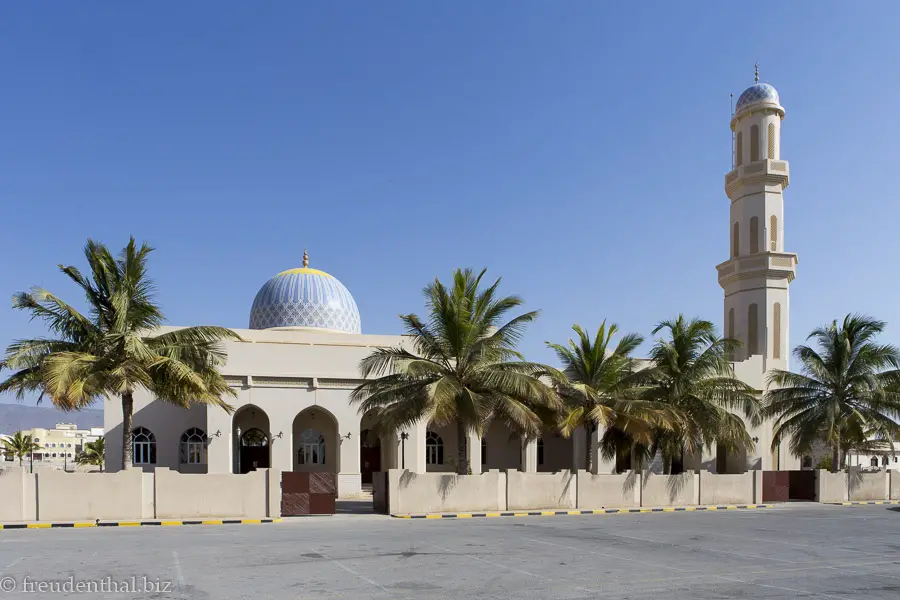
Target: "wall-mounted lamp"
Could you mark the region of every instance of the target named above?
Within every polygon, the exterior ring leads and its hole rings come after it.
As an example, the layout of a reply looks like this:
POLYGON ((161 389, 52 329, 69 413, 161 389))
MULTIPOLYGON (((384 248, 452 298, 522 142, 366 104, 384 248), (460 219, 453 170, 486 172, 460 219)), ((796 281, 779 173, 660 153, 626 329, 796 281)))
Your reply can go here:
POLYGON ((274 434, 270 432, 269 435, 271 439, 278 438, 280 438, 279 439, 283 437, 283 433, 284 432, 280 431, 276 434, 274 434))
POLYGON ((214 433, 210 434, 210 437, 215 437, 217 438, 222 436, 220 435, 222 435, 220 430, 218 430, 214 433))
POLYGON ((342 436, 341 435, 341 439, 351 439, 351 432, 348 432, 348 433, 342 436))
POLYGON ((759 438, 757 437, 753 437, 752 440, 754 443, 758 443, 759 442, 759 438))

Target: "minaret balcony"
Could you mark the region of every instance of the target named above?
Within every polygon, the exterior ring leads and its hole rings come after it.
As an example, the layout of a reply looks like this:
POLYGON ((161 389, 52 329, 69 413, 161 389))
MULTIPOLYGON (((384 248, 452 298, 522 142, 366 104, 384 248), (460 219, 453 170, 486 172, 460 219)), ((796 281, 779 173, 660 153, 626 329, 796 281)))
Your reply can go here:
POLYGON ((789 284, 795 277, 796 266, 798 262, 797 255, 793 253, 773 252, 766 252, 736 257, 717 265, 719 285, 723 287, 735 281, 743 279, 763 277, 767 279, 787 279, 789 284))
POLYGON ((731 197, 740 189, 747 186, 762 184, 766 186, 779 186, 783 189, 789 186, 789 165, 787 161, 765 159, 736 167, 725 176, 725 187, 727 195, 731 197))

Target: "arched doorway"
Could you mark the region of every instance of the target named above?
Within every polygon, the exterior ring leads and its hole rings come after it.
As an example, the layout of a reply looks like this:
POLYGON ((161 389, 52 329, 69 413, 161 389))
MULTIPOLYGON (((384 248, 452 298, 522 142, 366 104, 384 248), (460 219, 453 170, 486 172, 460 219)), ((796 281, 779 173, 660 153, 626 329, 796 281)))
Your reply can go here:
POLYGON ((319 406, 314 406, 301 411, 294 419, 292 430, 293 452, 292 463, 294 472, 317 472, 321 471, 336 473, 340 472, 340 446, 337 420, 330 412, 319 406))
POLYGON ((233 421, 233 437, 236 446, 234 456, 233 472, 241 474, 257 469, 271 468, 271 445, 269 435, 269 419, 264 411, 255 406, 250 405, 241 408, 235 414, 233 421))

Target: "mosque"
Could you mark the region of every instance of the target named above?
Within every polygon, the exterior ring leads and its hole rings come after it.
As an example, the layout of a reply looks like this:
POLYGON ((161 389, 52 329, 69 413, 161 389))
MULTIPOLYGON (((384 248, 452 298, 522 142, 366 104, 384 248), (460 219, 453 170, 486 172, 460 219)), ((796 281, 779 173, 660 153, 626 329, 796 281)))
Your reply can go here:
MULTIPOLYGON (((456 432, 420 423, 407 430, 379 438, 372 415, 360 415, 349 401, 350 392, 361 382, 357 364, 376 348, 403 345, 403 336, 363 334, 360 314, 351 292, 333 275, 311 267, 306 252, 301 267, 280 272, 262 285, 250 309, 249 328, 237 330, 243 341, 226 343, 228 358, 222 372, 237 394, 232 415, 217 407, 193 406, 187 410, 152 398, 145 392, 136 393, 132 435, 135 465, 148 471, 160 466, 186 473, 243 473, 253 469, 270 467, 286 471, 325 471, 337 473, 339 496, 353 496, 372 480, 372 473, 390 468, 405 468, 415 472, 455 471, 456 432)), ((725 192, 730 201, 730 257, 716 267, 724 293, 724 332, 744 344, 734 357, 735 374, 757 390, 764 390, 767 369, 787 369, 789 349, 789 286, 795 275, 797 256, 784 248, 783 191, 789 184, 789 163, 781 158, 781 126, 785 113, 774 86, 759 82, 757 70, 756 82, 739 96, 730 124, 734 139, 732 168, 725 176, 725 192)), ((495 422, 480 440, 472 434, 466 446, 473 474, 489 469, 519 469, 525 471, 555 471, 584 465, 584 430, 567 439, 550 430, 540 439, 525 443, 495 422)), ((757 449, 750 455, 719 452, 685 459, 684 468, 730 473, 754 469, 797 469, 800 461, 786 450, 770 452, 771 424, 752 429, 757 449)), ((121 457, 122 423, 121 404, 107 400, 103 409, 109 457, 121 457)), ((615 472, 616 464, 598 459, 595 442, 593 466, 599 472, 615 472)), ((116 459, 107 464, 115 471, 116 459)))

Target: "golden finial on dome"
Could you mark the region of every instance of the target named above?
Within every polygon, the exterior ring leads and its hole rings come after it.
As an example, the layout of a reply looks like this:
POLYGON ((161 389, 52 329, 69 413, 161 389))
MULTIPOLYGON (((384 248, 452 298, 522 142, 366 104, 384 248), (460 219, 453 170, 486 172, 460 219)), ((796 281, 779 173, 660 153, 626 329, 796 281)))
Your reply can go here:
POLYGON ((759 67, 758 63, 755 63, 755 75, 754 80, 755 84, 759 84, 759 71, 758 67, 759 67))
POLYGON ((302 265, 304 269, 309 267, 309 259, 308 254, 306 249, 304 249, 302 265))

